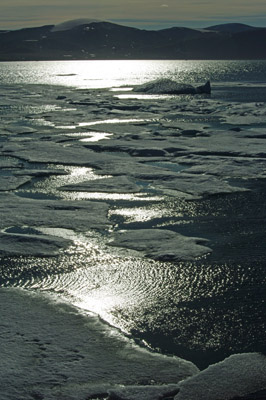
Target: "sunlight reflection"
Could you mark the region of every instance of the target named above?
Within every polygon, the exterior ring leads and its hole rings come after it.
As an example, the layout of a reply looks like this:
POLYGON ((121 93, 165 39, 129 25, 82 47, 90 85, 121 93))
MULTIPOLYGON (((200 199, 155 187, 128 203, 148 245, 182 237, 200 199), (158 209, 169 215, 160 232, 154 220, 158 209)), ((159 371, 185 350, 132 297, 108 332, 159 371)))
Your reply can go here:
POLYGON ((78 167, 59 165, 54 166, 49 164, 47 168, 51 168, 65 171, 65 174, 56 175, 52 175, 46 178, 38 180, 34 183, 34 187, 25 185, 22 190, 21 188, 18 193, 27 193, 28 197, 36 198, 40 193, 48 194, 70 200, 102 200, 106 201, 108 200, 112 201, 116 200, 137 201, 141 200, 146 201, 162 201, 162 196, 151 196, 146 192, 142 192, 134 194, 130 193, 109 193, 108 191, 104 192, 91 192, 70 190, 66 190, 62 187, 69 185, 73 185, 88 181, 98 180, 111 177, 108 175, 97 175, 92 168, 84 167, 78 167))
POLYGON ((150 121, 146 119, 138 119, 134 118, 128 119, 120 119, 116 118, 114 119, 109 119, 97 121, 89 122, 85 122, 77 124, 81 127, 84 126, 91 126, 101 124, 109 124, 122 123, 139 122, 150 121))
POLYGON ((99 132, 90 132, 91 136, 79 140, 82 142, 96 142, 104 139, 108 139, 110 138, 108 137, 113 135, 109 133, 99 132))
MULTIPOLYGON (((5 63, 2 67, 2 71, 5 81, 13 83, 19 83, 27 81, 27 83, 36 84, 61 85, 59 86, 77 87, 82 89, 89 88, 108 88, 122 86, 132 86, 143 83, 148 79, 153 80, 159 78, 172 78, 177 77, 188 82, 190 77, 194 78, 195 69, 197 74, 201 74, 200 79, 205 80, 206 71, 201 71, 202 61, 162 60, 108 60, 108 63, 104 60, 74 60, 76 61, 69 60, 65 61, 50 61, 48 74, 47 71, 47 62, 42 61, 36 62, 19 63, 21 73, 19 75, 16 69, 10 68, 10 63, 5 63)), ((219 62, 219 70, 222 69, 219 62)))
POLYGON ((112 87, 114 88, 110 88, 110 92, 117 92, 132 91, 133 89, 133 87, 112 87))
POLYGON ((70 130, 72 129, 76 129, 76 125, 61 125, 57 126, 53 126, 57 129, 66 129, 70 130))
POLYGON ((122 296, 117 294, 116 292, 110 293, 110 290, 92 291, 92 293, 88 295, 81 296, 77 295, 74 291, 72 294, 76 299, 78 296, 78 300, 73 304, 84 311, 92 312, 97 315, 101 316, 102 319, 108 323, 113 326, 117 326, 117 322, 116 318, 112 315, 111 311, 117 308, 121 308, 125 302, 122 296))
POLYGON ((112 133, 95 131, 89 131, 85 132, 75 132, 66 134, 66 136, 73 137, 83 138, 79 140, 82 141, 87 142, 92 141, 98 141, 104 139, 108 139, 110 135, 111 136, 113 135, 112 133))
POLYGON ((39 227, 35 229, 39 230, 38 231, 45 235, 48 235, 55 236, 70 240, 72 241, 77 240, 77 234, 75 234, 73 230, 62 228, 53 228, 43 227, 39 227))
POLYGON ((100 176, 96 175, 92 168, 84 167, 78 167, 59 165, 54 166, 49 164, 47 168, 51 168, 65 171, 65 175, 52 175, 47 178, 36 181, 34 185, 34 188, 29 191, 34 192, 35 190, 40 191, 44 193, 50 193, 50 194, 62 196, 63 192, 59 191, 59 188, 66 185, 80 183, 84 181, 99 179, 106 177, 107 176, 100 176))
MULTIPOLYGON (((161 200, 148 205, 144 207, 124 208, 120 208, 114 209, 109 211, 109 215, 117 216, 121 216, 125 219, 127 223, 138 222, 146 222, 158 218, 171 218, 169 217, 179 218, 184 216, 184 205, 182 200, 176 200, 174 201, 162 199, 161 200)), ((168 219, 167 222, 162 222, 160 226, 168 225, 172 223, 168 219)), ((177 226, 178 222, 175 218, 172 224, 177 226)), ((182 225, 184 222, 182 219, 182 225)))
POLYGON ((138 94, 123 94, 119 95, 116 95, 115 98, 122 99, 135 99, 146 100, 144 99, 151 100, 161 100, 170 99, 176 97, 176 95, 166 95, 162 94, 158 95, 138 94))
POLYGON ((124 208, 120 209, 110 210, 109 214, 112 215, 122 216, 126 219, 128 223, 131 222, 145 222, 155 218, 158 218, 163 217, 163 211, 165 210, 160 210, 154 207, 155 208, 139 208, 135 207, 134 209, 132 208, 124 208))
POLYGON ((35 118, 33 119, 32 120, 33 124, 36 125, 46 126, 51 127, 55 127, 55 124, 53 122, 46 120, 43 118, 35 118))
POLYGON ((57 186, 61 185, 62 183, 65 184, 71 184, 78 183, 82 181, 87 180, 99 179, 101 178, 97 175, 96 175, 93 169, 88 167, 77 167, 71 166, 57 165, 56 168, 65 170, 67 174, 68 175, 52 177, 51 179, 56 181, 60 180, 59 184, 57 186))
POLYGON ((67 192, 63 191, 61 195, 70 200, 105 200, 103 201, 111 200, 109 201, 116 200, 137 201, 141 200, 142 201, 161 201, 162 197, 157 196, 153 196, 153 197, 147 195, 146 193, 130 194, 113 193, 95 192, 90 193, 86 192, 67 192))

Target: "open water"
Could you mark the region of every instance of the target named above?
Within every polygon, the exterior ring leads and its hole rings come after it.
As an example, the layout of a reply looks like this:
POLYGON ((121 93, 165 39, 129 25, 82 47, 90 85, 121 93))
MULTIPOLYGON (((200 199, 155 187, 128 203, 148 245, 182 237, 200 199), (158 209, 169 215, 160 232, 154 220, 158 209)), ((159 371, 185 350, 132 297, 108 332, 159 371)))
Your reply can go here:
POLYGON ((244 96, 243 91, 241 96, 240 90, 243 85, 248 92, 245 102, 252 97, 263 98, 264 94, 257 88, 265 86, 266 74, 266 60, 258 61, 182 61, 94 61, 65 61, 31 62, 6 62, 0 64, 0 82, 3 84, 42 84, 71 86, 79 88, 98 88, 115 87, 135 85, 159 78, 166 78, 173 79, 179 82, 191 84, 202 83, 210 79, 215 89, 219 89, 223 94, 219 93, 219 97, 237 96, 237 100, 243 100, 244 96), (227 86, 236 88, 232 94, 228 94, 227 86), (250 91, 247 86, 251 86, 256 85, 256 93, 250 91))

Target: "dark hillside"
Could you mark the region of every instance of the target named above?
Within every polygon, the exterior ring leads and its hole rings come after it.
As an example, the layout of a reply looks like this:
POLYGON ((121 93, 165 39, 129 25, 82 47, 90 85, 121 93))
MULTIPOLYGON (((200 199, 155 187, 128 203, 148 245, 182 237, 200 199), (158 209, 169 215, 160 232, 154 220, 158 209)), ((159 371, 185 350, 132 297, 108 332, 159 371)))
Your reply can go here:
POLYGON ((142 30, 102 21, 79 25, 63 30, 56 29, 53 25, 34 28, 30 28, 13 31, 0 31, 0 61, 27 60, 53 60, 76 59, 266 59, 266 28, 255 28, 240 24, 232 24, 220 25, 201 30, 177 27, 156 31, 142 30))

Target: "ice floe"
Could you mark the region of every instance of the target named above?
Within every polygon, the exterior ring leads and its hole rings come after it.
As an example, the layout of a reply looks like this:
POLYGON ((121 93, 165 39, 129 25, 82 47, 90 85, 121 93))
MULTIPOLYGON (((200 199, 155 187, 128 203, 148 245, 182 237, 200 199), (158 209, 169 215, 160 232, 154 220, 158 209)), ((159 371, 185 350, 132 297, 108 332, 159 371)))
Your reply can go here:
POLYGON ((60 250, 69 247, 72 241, 61 238, 53 236, 45 235, 9 233, 5 232, 0 234, 0 256, 13 255, 20 255, 43 256, 54 256, 59 254, 60 250))
POLYGON ((74 224, 76 231, 85 231, 91 228, 99 229, 103 229, 110 226, 107 216, 108 206, 102 202, 63 201, 51 200, 35 200, 28 198, 21 197, 11 193, 0 193, 0 206, 1 216, 0 227, 5 228, 15 225, 21 226, 26 225, 36 227, 42 226, 49 227, 73 228, 74 224))
POLYGON ((171 261, 178 260, 187 261, 211 252, 211 249, 204 245, 209 242, 206 240, 197 238, 187 237, 169 230, 161 229, 137 229, 135 230, 115 233, 113 242, 108 243, 113 246, 124 247, 138 251, 148 257, 158 260, 171 261))
POLYGON ((235 187, 220 179, 218 179, 210 174, 203 174, 199 176, 195 174, 184 173, 180 173, 179 176, 166 180, 161 180, 159 179, 154 182, 154 186, 157 188, 161 188, 164 190, 171 190, 174 195, 175 191, 179 192, 183 192, 191 195, 200 197, 208 195, 221 194, 237 192, 248 190, 240 187, 235 187))
POLYGON ((81 191, 94 192, 120 193, 136 193, 141 190, 139 186, 125 176, 122 175, 118 177, 113 177, 93 180, 89 181, 84 181, 80 183, 71 185, 62 186, 59 190, 81 191))
POLYGON ((16 189, 23 185, 31 180, 31 177, 27 176, 22 176, 18 177, 14 176, 1 176, 0 174, 0 191, 7 191, 16 189))
POLYGON ((233 355, 221 362, 210 366, 192 378, 181 382, 179 386, 180 392, 175 396, 175 400, 189 400, 193 399, 202 400, 227 400, 251 394, 266 388, 266 357, 258 353, 244 353, 233 355))

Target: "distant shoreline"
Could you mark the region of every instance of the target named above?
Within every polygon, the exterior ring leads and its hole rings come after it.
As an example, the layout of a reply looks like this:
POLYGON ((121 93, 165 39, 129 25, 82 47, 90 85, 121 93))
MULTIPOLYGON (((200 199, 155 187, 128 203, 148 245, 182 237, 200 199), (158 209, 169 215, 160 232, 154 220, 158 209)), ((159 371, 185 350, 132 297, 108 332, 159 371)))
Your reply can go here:
POLYGON ((265 46, 266 34, 266 28, 260 28, 242 24, 226 24, 200 29, 174 27, 160 30, 149 31, 103 21, 94 21, 75 20, 57 25, 49 25, 38 27, 15 30, 0 30, 0 61, 43 61, 70 60, 183 60, 262 60, 266 59, 266 50, 265 46))

